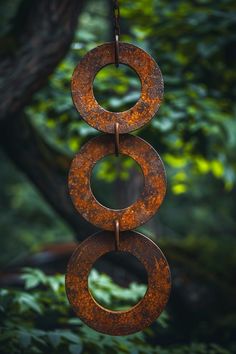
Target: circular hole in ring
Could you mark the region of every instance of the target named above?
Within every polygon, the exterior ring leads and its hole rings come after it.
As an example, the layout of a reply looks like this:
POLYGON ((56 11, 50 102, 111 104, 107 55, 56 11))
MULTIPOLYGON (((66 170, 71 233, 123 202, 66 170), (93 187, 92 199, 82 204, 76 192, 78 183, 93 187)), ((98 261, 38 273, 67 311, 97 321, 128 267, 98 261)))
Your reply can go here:
POLYGON ((94 95, 97 101, 102 107, 111 112, 122 112, 127 110, 134 106, 140 97, 141 91, 141 83, 139 78, 136 72, 130 67, 121 63, 117 69, 114 64, 110 64, 99 70, 94 79, 94 83, 93 88, 94 95))
POLYGON ((107 309, 115 311, 120 311, 129 310, 142 300, 147 290, 148 276, 145 268, 141 262, 134 256, 128 252, 111 251, 96 260, 88 278, 88 286, 91 295, 97 303, 107 309), (129 259, 128 266, 124 267, 119 267, 119 264, 125 265, 129 259), (111 260, 114 265, 115 266, 111 267, 111 260))
POLYGON ((133 204, 139 198, 144 186, 144 178, 142 170, 139 164, 132 158, 126 155, 121 154, 118 156, 112 155, 108 155, 99 160, 92 169, 90 181, 92 191, 95 197, 101 204, 113 209, 123 209, 133 204))

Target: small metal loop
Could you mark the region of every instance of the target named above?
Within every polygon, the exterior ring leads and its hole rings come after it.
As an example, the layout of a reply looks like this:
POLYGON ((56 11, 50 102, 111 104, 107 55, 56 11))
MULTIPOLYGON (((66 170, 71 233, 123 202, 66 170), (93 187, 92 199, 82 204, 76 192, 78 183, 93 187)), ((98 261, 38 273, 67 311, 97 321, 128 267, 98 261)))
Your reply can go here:
POLYGON ((117 69, 119 66, 119 36, 117 33, 115 36, 115 65, 117 69))
POLYGON ((115 152, 116 156, 119 156, 120 148, 119 143, 120 145, 119 140, 120 140, 119 137, 119 124, 117 121, 115 124, 115 152))
POLYGON ((117 251, 119 250, 120 238, 120 230, 119 221, 117 218, 115 221, 115 250, 117 251))

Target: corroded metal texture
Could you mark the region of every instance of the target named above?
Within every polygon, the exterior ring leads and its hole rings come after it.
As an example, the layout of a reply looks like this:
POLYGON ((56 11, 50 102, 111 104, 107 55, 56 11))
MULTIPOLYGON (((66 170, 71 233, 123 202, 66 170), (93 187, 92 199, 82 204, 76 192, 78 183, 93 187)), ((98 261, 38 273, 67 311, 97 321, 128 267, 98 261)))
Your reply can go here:
POLYGON ((114 230, 115 219, 119 221, 121 231, 133 229, 143 224, 153 216, 160 206, 164 198, 166 190, 166 183, 165 170, 161 159, 153 147, 142 139, 138 137, 127 134, 120 135, 119 150, 120 154, 128 155, 136 161, 140 166, 142 170, 144 178, 144 185, 143 190, 136 202, 126 208, 117 210, 108 208, 100 204, 96 199, 91 190, 90 180, 92 169, 99 160, 107 155, 115 153, 115 147, 114 136, 106 134, 92 139, 82 147, 79 153, 73 159, 69 173, 69 192, 75 207, 86 220, 98 227, 107 230, 114 230))
POLYGON ((93 92, 93 81, 98 71, 105 66, 115 62, 114 43, 106 43, 99 46, 87 53, 77 66, 73 74, 71 87, 72 91, 72 97, 75 105, 84 120, 94 128, 107 133, 114 133, 114 123, 119 122, 119 133, 127 133, 141 127, 149 121, 155 114, 159 107, 163 97, 163 81, 160 69, 152 57, 143 50, 133 45, 126 43, 119 43, 119 63, 126 64, 136 71, 141 81, 141 93, 140 98, 132 108, 124 112, 110 112, 102 108, 95 99, 93 92))
POLYGON ((171 278, 168 264, 163 254, 156 244, 144 236, 136 232, 128 231, 121 233, 120 238, 119 251, 128 252, 135 256, 142 263, 146 270, 148 275, 148 287, 145 295, 141 301, 129 310, 125 311, 112 311, 105 308, 98 304, 93 298, 89 291, 88 284, 88 276, 93 265, 97 259, 108 252, 115 250, 115 239, 113 233, 104 231, 93 235, 80 244, 73 254, 69 262, 66 277, 66 290, 69 301, 75 312, 87 325, 100 332, 112 335, 127 335, 139 331, 148 326, 158 317, 164 308, 168 300, 171 284, 171 278))

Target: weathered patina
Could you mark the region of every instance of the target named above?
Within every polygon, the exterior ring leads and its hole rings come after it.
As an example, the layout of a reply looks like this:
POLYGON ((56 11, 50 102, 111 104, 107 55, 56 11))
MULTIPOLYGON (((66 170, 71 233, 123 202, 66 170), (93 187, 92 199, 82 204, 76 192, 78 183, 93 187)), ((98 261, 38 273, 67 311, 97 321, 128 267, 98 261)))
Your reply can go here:
POLYGON ((143 172, 144 182, 143 190, 137 200, 131 205, 123 209, 110 209, 100 204, 95 197, 92 192, 90 184, 90 179, 93 167, 102 158, 107 155, 115 153, 115 143, 113 135, 105 134, 96 137, 90 140, 83 146, 78 154, 73 159, 69 173, 69 191, 74 205, 82 216, 91 223, 100 228, 107 230, 114 230, 114 224, 115 220, 119 221, 120 231, 128 230, 136 228, 148 221, 156 212, 162 203, 166 192, 166 181, 165 170, 161 159, 153 147, 142 139, 133 135, 125 134, 120 134, 119 145, 119 153, 130 156, 139 164, 143 172))
POLYGON ((141 127, 151 120, 157 111, 162 101, 164 86, 161 72, 157 64, 152 57, 143 50, 131 44, 119 42, 119 63, 128 65, 136 72, 140 79, 141 83, 141 94, 139 99, 135 105, 127 111, 121 112, 110 112, 101 107, 96 100, 93 93, 93 82, 96 75, 100 69, 107 65, 115 63, 115 47, 113 42, 101 45, 95 48, 86 54, 77 66, 73 74, 71 87, 73 102, 84 120, 93 127, 103 132, 114 133, 115 123, 119 123, 119 133, 128 133, 141 127))
POLYGON ((88 283, 88 277, 92 267, 97 259, 107 253, 116 249, 116 245, 114 233, 106 231, 102 231, 91 236, 80 244, 74 252, 69 262, 66 277, 66 290, 69 301, 76 314, 89 326, 97 331, 111 335, 127 335, 135 332, 140 331, 148 326, 160 315, 168 300, 171 284, 171 278, 168 264, 162 252, 155 243, 140 233, 130 231, 120 233, 119 251, 130 253, 138 259, 146 269, 148 276, 147 290, 143 298, 135 306, 128 310, 124 311, 115 311, 109 310, 97 303, 90 293, 88 283))

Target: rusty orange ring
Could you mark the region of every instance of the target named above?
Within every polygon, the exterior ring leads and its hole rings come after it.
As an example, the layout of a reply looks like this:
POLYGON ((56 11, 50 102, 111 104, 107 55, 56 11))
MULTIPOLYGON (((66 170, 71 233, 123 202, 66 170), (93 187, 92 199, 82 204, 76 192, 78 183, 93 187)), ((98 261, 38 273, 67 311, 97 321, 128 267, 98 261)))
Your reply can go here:
POLYGON ((115 251, 115 239, 113 233, 102 231, 91 236, 81 243, 74 252, 68 264, 66 279, 66 288, 67 296, 72 307, 76 314, 89 326, 97 331, 111 335, 127 335, 139 331, 148 326, 158 317, 164 308, 168 300, 171 284, 171 278, 169 266, 162 252, 155 243, 143 235, 136 232, 130 231, 122 232, 120 240, 119 251, 128 252, 135 256, 144 266, 148 275, 148 285, 146 293, 141 301, 129 310, 125 311, 114 311, 104 308, 95 301, 89 291, 88 284, 88 276, 93 265, 98 258, 111 251, 115 251))
POLYGON ((100 228, 107 230, 114 230, 114 224, 115 220, 119 221, 121 231, 133 229, 143 224, 153 216, 160 206, 164 198, 166 190, 166 183, 165 170, 161 159, 153 147, 142 139, 138 137, 127 134, 120 135, 119 152, 132 158, 140 165, 144 176, 144 187, 142 192, 138 199, 131 205, 123 209, 110 209, 100 204, 91 191, 90 180, 92 169, 98 161, 105 156, 115 152, 114 136, 106 134, 94 138, 87 142, 73 160, 71 166, 69 173, 69 191, 74 205, 82 216, 91 223, 100 228))
POLYGON ((143 50, 131 44, 125 43, 119 43, 119 63, 127 65, 134 69, 141 81, 141 93, 140 98, 132 108, 123 112, 110 112, 101 107, 96 100, 93 93, 93 81, 98 71, 105 66, 110 64, 115 63, 114 50, 114 43, 106 43, 88 52, 76 67, 72 77, 72 82, 71 86, 73 102, 84 120, 94 128, 107 133, 114 133, 114 124, 119 122, 119 129, 120 133, 127 133, 143 126, 151 119, 157 111, 162 101, 164 88, 161 72, 158 66, 152 57, 143 50))

